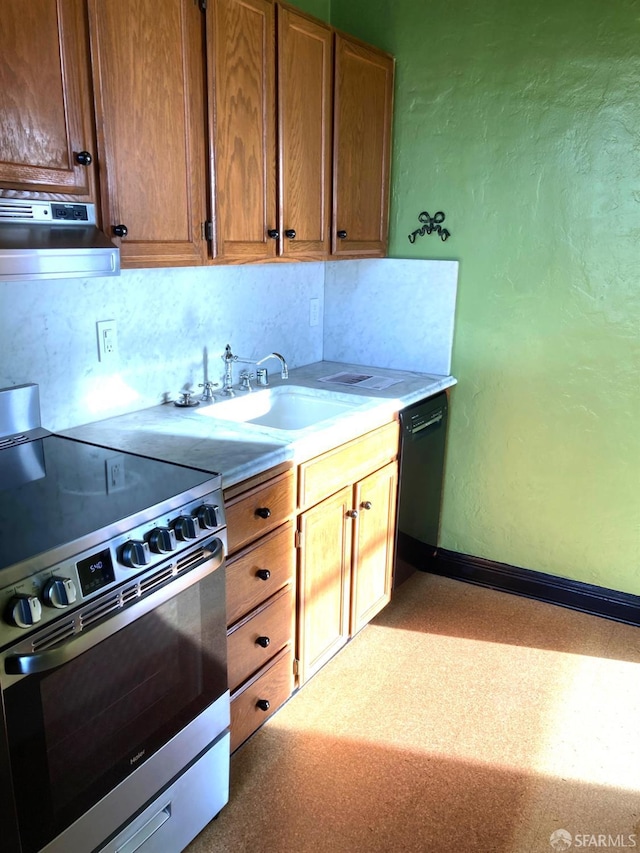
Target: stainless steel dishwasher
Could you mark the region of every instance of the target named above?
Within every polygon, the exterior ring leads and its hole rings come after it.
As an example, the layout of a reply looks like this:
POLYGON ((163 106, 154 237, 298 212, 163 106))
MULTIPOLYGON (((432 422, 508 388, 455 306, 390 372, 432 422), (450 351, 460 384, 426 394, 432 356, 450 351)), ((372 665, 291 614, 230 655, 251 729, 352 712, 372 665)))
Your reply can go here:
POLYGON ((435 555, 438 544, 447 429, 448 403, 446 391, 408 407, 400 413, 401 435, 400 468, 396 557, 394 575, 394 588, 402 583, 417 569, 426 570, 430 561, 435 555))

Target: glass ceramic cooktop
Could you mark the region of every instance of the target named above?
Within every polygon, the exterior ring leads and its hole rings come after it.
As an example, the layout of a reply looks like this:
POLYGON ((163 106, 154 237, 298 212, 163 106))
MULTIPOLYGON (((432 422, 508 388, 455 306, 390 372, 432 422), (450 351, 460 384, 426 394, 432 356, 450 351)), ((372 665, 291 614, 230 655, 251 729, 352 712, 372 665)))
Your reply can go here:
POLYGON ((70 544, 100 530, 122 522, 125 532, 127 520, 139 513, 175 498, 208 481, 213 481, 212 487, 220 486, 218 475, 79 442, 54 435, 0 451, 0 570, 61 546, 70 544))

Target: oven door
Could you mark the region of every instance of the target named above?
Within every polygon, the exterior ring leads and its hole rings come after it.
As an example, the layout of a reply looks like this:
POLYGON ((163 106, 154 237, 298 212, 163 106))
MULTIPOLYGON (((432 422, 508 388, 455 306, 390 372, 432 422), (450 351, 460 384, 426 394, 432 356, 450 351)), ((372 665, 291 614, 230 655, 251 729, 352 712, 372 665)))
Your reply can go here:
POLYGON ((41 652, 27 653, 14 647, 2 654, 3 706, 15 810, 23 853, 36 853, 56 839, 50 849, 90 851, 99 846, 203 754, 229 725, 226 654, 224 543, 215 537, 180 557, 180 573, 159 569, 119 590, 121 602, 129 596, 134 599, 68 641, 41 652))

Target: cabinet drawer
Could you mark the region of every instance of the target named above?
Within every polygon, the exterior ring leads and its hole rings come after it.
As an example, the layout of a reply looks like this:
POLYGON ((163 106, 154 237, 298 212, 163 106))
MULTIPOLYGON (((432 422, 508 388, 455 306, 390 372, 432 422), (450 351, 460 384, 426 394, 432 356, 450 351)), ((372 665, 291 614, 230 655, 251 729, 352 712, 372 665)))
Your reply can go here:
POLYGON ((227 624, 231 625, 272 596, 278 590, 288 583, 292 583, 295 576, 295 565, 294 530, 292 521, 287 523, 228 561, 226 571, 226 592, 227 624))
POLYGON ((290 697, 293 690, 293 649, 289 646, 278 654, 269 665, 243 686, 231 699, 231 752, 236 749, 290 697))
POLYGON ((258 670, 282 648, 292 640, 293 632, 294 606, 293 587, 287 586, 272 599, 239 623, 228 634, 227 642, 228 658, 228 672, 229 686, 232 691, 251 675, 258 670))
POLYGON ((228 541, 229 553, 232 554, 253 540, 271 531, 291 517, 294 511, 294 480, 293 473, 289 471, 224 503, 225 507, 228 532, 228 541))
POLYGON ((393 422, 300 465, 299 470, 299 508, 311 506, 345 486, 353 483, 396 458, 399 444, 399 426, 397 422, 393 422))

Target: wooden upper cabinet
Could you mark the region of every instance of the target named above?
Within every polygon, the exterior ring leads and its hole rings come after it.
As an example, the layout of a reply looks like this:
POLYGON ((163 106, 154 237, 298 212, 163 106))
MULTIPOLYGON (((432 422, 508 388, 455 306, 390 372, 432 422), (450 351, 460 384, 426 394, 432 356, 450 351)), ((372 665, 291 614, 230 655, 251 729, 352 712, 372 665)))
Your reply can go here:
POLYGON ((93 201, 95 194, 94 165, 82 165, 78 160, 79 152, 88 152, 95 164, 93 124, 88 56, 88 37, 85 4, 80 0, 2 0, 0 12, 0 112, 2 127, 0 134, 0 192, 10 190, 71 200, 93 201))
POLYGON ((328 256, 330 247, 331 152, 332 112, 333 34, 331 29, 284 6, 278 6, 278 175, 280 254, 286 257, 316 259, 328 256))
POLYGON ((377 257, 386 255, 388 236, 388 208, 393 92, 394 59, 389 55, 337 33, 335 47, 334 160, 332 253, 338 257, 377 257))
POLYGON ((202 231, 207 218, 206 165, 206 104, 204 92, 204 17, 194 0, 137 0, 125 3, 108 0, 89 0, 89 6, 101 183, 103 194, 103 227, 110 236, 117 235, 116 226, 124 226, 128 233, 120 241, 123 267, 198 265, 207 262, 207 244, 202 231))
POLYGON ((215 203, 215 222, 217 257, 224 262, 260 261, 275 258, 277 251, 277 231, 275 153, 276 149, 275 86, 275 8, 271 0, 208 0, 207 16, 210 137, 214 164, 213 199, 215 203))

